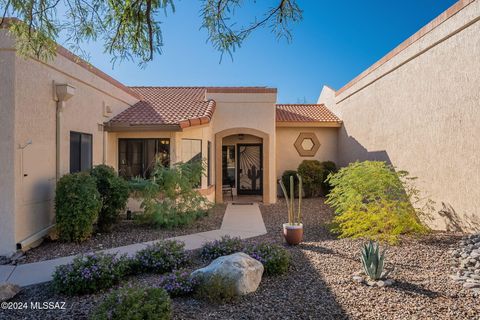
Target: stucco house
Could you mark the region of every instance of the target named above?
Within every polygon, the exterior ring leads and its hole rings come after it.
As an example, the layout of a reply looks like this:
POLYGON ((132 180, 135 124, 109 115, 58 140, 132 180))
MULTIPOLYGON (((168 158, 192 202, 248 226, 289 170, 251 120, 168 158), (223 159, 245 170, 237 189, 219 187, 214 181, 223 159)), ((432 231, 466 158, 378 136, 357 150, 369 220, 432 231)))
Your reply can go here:
POLYGON ((148 176, 155 154, 167 165, 201 158, 207 161, 208 170, 198 190, 213 201, 223 202, 222 186, 231 185, 237 195, 259 195, 267 205, 277 200, 277 180, 285 170, 296 169, 301 161, 307 159, 328 160, 344 165, 356 160, 375 159, 386 160, 418 177, 423 191, 438 203, 439 217, 431 223, 435 228, 444 229, 450 227, 444 218, 456 214, 461 224, 474 230, 480 204, 480 111, 480 0, 464 0, 458 2, 355 79, 339 90, 324 87, 317 104, 277 104, 277 89, 268 87, 128 87, 59 46, 56 58, 48 62, 16 56, 14 40, 5 30, 0 30, 0 239, 0 255, 27 248, 46 234, 54 222, 53 200, 56 181, 63 174, 85 170, 102 163, 112 166, 124 177, 148 176))
POLYGON ((167 165, 199 159, 206 159, 208 170, 198 189, 212 201, 222 202, 222 186, 231 185, 235 195, 260 195, 264 203, 275 203, 277 196, 277 178, 287 169, 295 169, 303 159, 336 160, 337 150, 336 136, 342 121, 323 105, 277 105, 277 89, 265 87, 127 87, 59 46, 55 60, 47 62, 18 57, 15 53, 13 39, 3 30, 0 35, 0 67, 2 74, 0 81, 0 134, 3 138, 0 143, 0 181, 0 255, 21 248, 26 248, 46 234, 54 222, 54 188, 57 179, 64 174, 86 170, 101 163, 112 166, 124 177, 148 176, 157 155, 167 165))

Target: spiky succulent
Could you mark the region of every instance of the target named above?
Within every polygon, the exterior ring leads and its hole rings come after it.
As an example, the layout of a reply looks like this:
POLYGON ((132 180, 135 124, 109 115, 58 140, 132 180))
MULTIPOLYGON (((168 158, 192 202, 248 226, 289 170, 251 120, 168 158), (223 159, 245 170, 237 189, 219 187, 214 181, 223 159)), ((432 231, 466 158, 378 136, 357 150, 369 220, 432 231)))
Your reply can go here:
POLYGON ((386 277, 388 272, 384 272, 384 265, 385 251, 380 252, 380 250, 378 242, 369 241, 369 243, 364 245, 361 252, 361 260, 363 269, 366 275, 372 280, 378 280, 386 277))

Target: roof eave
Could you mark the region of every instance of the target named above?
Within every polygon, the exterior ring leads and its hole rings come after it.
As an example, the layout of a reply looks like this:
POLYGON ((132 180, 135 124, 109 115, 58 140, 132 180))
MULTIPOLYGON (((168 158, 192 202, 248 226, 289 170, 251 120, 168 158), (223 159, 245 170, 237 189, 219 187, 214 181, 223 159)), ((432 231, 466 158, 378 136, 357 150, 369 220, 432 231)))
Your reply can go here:
POLYGON ((116 124, 108 123, 104 123, 104 130, 107 132, 133 132, 156 131, 180 131, 183 129, 177 124, 170 124, 150 125, 152 124, 144 125, 135 125, 120 123, 114 123, 116 124))
POLYGON ((276 127, 328 127, 337 128, 342 126, 342 121, 276 121, 276 127))

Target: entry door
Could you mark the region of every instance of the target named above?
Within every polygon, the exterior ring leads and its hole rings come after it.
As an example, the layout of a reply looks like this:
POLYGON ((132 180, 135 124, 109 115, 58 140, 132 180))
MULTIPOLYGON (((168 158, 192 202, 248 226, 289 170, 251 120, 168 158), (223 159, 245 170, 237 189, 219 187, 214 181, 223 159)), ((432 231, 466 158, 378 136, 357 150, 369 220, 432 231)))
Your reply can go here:
POLYGON ((263 165, 262 144, 237 144, 237 193, 241 195, 243 194, 247 195, 261 195, 263 191, 263 165))

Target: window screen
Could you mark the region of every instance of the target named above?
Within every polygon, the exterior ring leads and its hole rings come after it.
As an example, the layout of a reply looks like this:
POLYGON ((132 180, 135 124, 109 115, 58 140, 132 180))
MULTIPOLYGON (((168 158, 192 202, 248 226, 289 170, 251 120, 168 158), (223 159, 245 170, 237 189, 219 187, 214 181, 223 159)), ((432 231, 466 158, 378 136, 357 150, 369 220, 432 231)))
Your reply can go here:
POLYGON ((119 174, 127 179, 138 177, 149 178, 158 160, 164 167, 169 167, 170 163, 170 139, 119 139, 119 174))
POLYGON ((182 142, 182 162, 186 163, 190 163, 196 161, 201 161, 202 159, 202 141, 200 140, 188 139, 183 139, 182 142))
POLYGON ((93 142, 92 135, 90 134, 75 132, 70 132, 70 173, 86 171, 92 168, 92 146, 93 142))
POLYGON ((212 185, 211 176, 211 169, 212 171, 211 164, 211 160, 212 144, 209 140, 208 142, 207 159, 207 182, 208 186, 210 186, 212 185))

